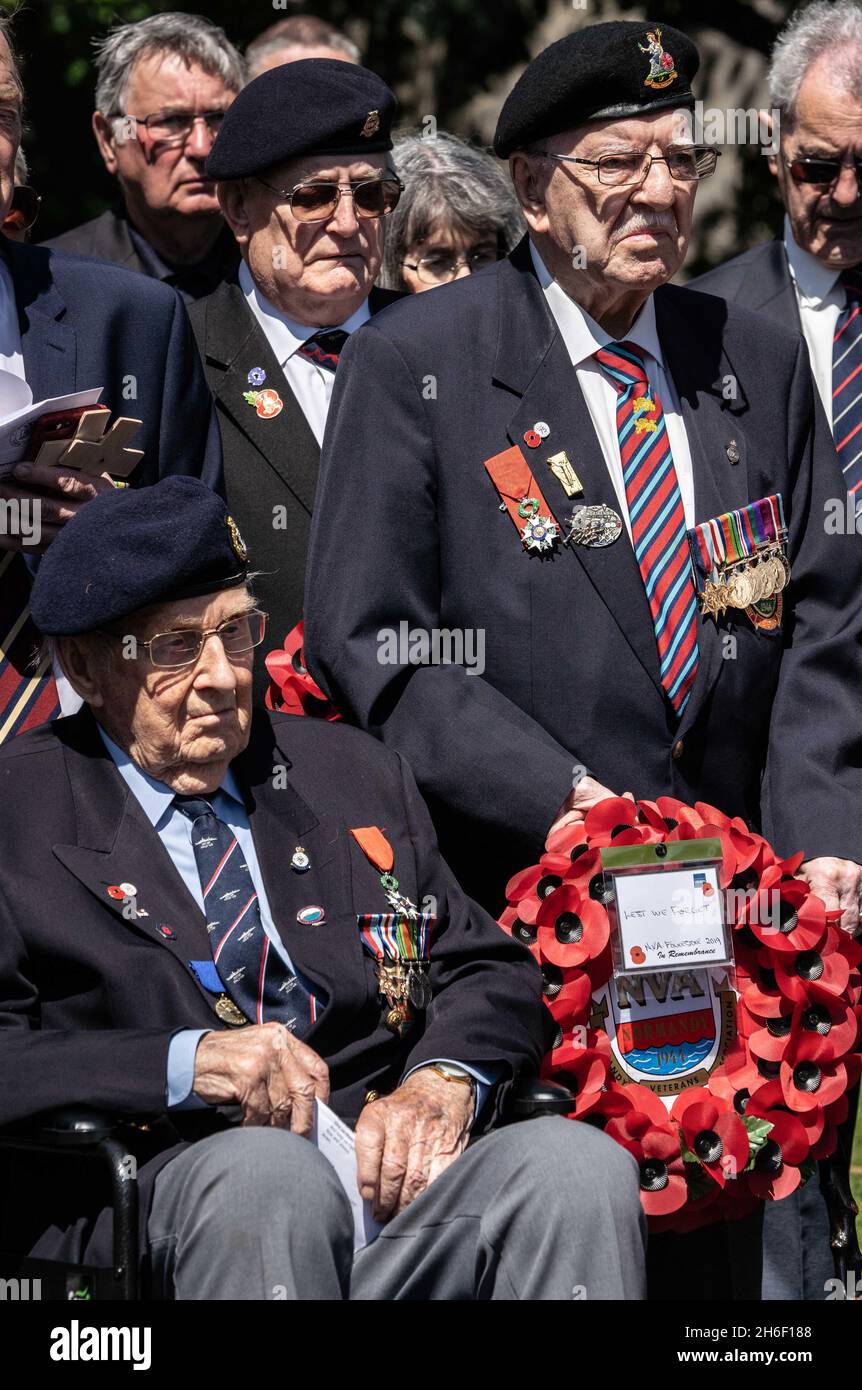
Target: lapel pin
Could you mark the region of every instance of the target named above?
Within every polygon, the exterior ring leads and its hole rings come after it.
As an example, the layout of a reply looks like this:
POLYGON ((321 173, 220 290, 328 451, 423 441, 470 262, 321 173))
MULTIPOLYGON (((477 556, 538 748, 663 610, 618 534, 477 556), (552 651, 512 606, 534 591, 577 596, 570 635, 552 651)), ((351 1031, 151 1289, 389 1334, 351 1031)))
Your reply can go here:
POLYGON ((176 939, 176 934, 172 928, 167 924, 162 923, 159 924, 157 929, 162 936, 167 939, 176 939))
POLYGON ((740 453, 735 439, 733 439, 727 444, 725 452, 729 462, 734 465, 740 462, 740 453))
POLYGON ((108 886, 107 893, 112 899, 120 900, 127 896, 121 886, 116 884, 108 886))
POLYGON ((561 451, 547 458, 546 462, 554 475, 560 483, 567 496, 571 498, 583 493, 583 486, 578 476, 570 462, 565 451, 561 451))
POLYGON ((137 896, 137 888, 132 884, 128 882, 124 882, 118 886, 124 895, 131 898, 137 896))
POLYGON ((310 860, 302 846, 297 846, 291 859, 291 866, 297 873, 305 873, 310 867, 310 860))
POLYGON ((254 367, 248 372, 247 379, 249 384, 256 387, 262 386, 266 379, 266 373, 264 369, 260 367, 254 367))
POLYGON ((283 408, 283 403, 277 392, 269 387, 262 390, 252 390, 243 393, 243 398, 247 404, 256 408, 257 413, 260 418, 269 419, 273 418, 279 414, 283 408))
POLYGON ((316 905, 309 905, 299 910, 296 915, 296 919, 300 924, 307 925, 318 925, 324 922, 325 918, 325 910, 322 906, 316 905))
POLYGON ((549 436, 550 432, 550 426, 544 421, 539 420, 533 425, 533 431, 543 440, 549 436))
POLYGON ((535 429, 528 429, 523 436, 524 443, 531 449, 538 448, 542 441, 541 436, 537 433, 535 429))

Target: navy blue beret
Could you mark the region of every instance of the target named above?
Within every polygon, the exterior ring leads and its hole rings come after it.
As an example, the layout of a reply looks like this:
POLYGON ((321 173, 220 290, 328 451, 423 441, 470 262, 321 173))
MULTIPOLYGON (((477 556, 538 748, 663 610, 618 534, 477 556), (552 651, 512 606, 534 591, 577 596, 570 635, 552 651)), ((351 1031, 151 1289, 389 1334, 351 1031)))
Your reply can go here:
POLYGON ((502 158, 532 143, 592 121, 636 116, 664 108, 694 106, 691 84, 699 65, 699 53, 694 43, 678 29, 648 21, 625 21, 593 24, 568 35, 546 48, 528 65, 502 107, 494 139, 494 151, 502 158))
POLYGON ((205 167, 208 177, 219 180, 248 177, 303 155, 326 154, 357 155, 391 150, 391 128, 396 105, 394 94, 376 74, 361 66, 337 59, 303 59, 267 70, 243 88, 227 111, 205 167))
POLYGON ((87 632, 126 617, 150 604, 200 596, 245 583, 249 561, 241 535, 223 500, 197 478, 174 475, 142 489, 111 490, 88 503, 60 531, 41 560, 31 594, 31 615, 42 634, 55 636, 87 632))

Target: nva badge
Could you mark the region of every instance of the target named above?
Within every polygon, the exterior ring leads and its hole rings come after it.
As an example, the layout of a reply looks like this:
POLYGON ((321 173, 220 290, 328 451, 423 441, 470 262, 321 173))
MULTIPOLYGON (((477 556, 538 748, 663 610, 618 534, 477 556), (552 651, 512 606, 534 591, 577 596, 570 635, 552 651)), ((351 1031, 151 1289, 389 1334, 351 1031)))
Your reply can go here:
POLYGON ((673 1096, 693 1085, 705 1085, 710 1072, 720 1063, 735 1032, 735 993, 727 972, 713 968, 709 969, 617 976, 593 996, 591 1027, 605 1031, 611 1043, 613 1076, 622 1084, 630 1081, 643 1084, 661 1096, 673 1096))

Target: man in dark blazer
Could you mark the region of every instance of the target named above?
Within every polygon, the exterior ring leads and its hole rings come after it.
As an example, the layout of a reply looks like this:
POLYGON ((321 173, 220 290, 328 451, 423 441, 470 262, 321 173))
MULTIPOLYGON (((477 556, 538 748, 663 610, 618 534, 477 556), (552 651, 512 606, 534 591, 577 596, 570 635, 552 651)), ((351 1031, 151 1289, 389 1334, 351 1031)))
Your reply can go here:
MULTIPOLYGON (((341 346, 350 334, 399 294, 372 286, 382 255, 385 215, 397 201, 400 188, 387 159, 395 100, 381 79, 357 65, 319 59, 294 62, 263 74, 245 88, 227 115, 207 167, 219 179, 218 194, 226 220, 237 237, 243 261, 238 284, 225 284, 190 309, 192 322, 221 424, 228 498, 261 570, 256 586, 270 617, 268 648, 279 647, 301 617, 306 556, 323 431, 341 346), (333 180, 342 187, 338 201, 302 208, 322 182, 334 188, 333 180), (356 197, 344 190, 365 185, 356 197)), ((255 665, 255 696, 261 700, 269 684, 261 653, 255 665)))
MULTIPOLYGON (((289 1298, 568 1297, 579 1283, 594 1297, 641 1295, 642 1234, 634 1164, 609 1138, 563 1119, 539 1121, 484 1139, 461 1158, 469 1136, 495 1127, 514 1077, 537 1067, 544 1037, 538 971, 527 953, 464 895, 439 856, 430 820, 404 761, 359 731, 286 716, 251 716, 251 653, 264 631, 247 582, 249 562, 239 530, 220 500, 195 479, 167 479, 148 491, 105 494, 83 509, 52 546, 36 580, 32 609, 88 709, 15 741, 0 757, 0 783, 15 797, 16 815, 6 820, 0 936, 0 1123, 16 1122, 62 1103, 96 1105, 152 1127, 129 1134, 130 1152, 139 1156, 150 1288, 176 1298, 289 1298), (356 1127, 357 1183, 386 1228, 353 1262, 353 1217, 333 1170, 307 1139, 320 1102, 356 1127), (410 992, 392 983, 401 970, 410 992), (540 1219, 549 1239, 535 1241, 540 1219)), ((97 1258, 107 1219, 95 1194, 59 1193, 24 1175, 3 1182, 4 1220, 36 1253, 97 1258)))

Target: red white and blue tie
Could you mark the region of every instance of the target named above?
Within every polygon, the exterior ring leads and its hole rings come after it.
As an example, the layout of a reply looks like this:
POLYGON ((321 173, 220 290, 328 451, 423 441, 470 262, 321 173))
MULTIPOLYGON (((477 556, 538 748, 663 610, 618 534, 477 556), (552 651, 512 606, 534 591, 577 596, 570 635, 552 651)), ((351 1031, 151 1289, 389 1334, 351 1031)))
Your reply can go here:
POLYGON ((848 492, 854 500, 854 510, 858 513, 862 505, 862 270, 844 271, 839 280, 846 292, 846 305, 838 318, 833 342, 832 393, 833 434, 848 492))
POLYGON ((257 893, 241 848, 231 828, 215 814, 208 800, 177 795, 174 800, 179 810, 192 821, 192 844, 201 885, 212 957, 225 990, 252 1023, 280 1022, 302 1037, 316 1017, 316 1002, 273 946, 262 925, 257 893))
POLYGON ((698 662, 696 593, 686 533, 686 521, 661 402, 648 379, 641 350, 627 341, 611 344, 594 355, 618 390, 616 420, 625 490, 635 554, 642 575, 653 621, 659 653, 661 682, 677 715, 683 712, 695 679, 698 662))
POLYGON ((29 604, 32 582, 24 557, 18 552, 0 553, 0 744, 30 728, 57 717, 61 712, 57 689, 49 660, 39 656, 40 637, 32 621, 29 604))

